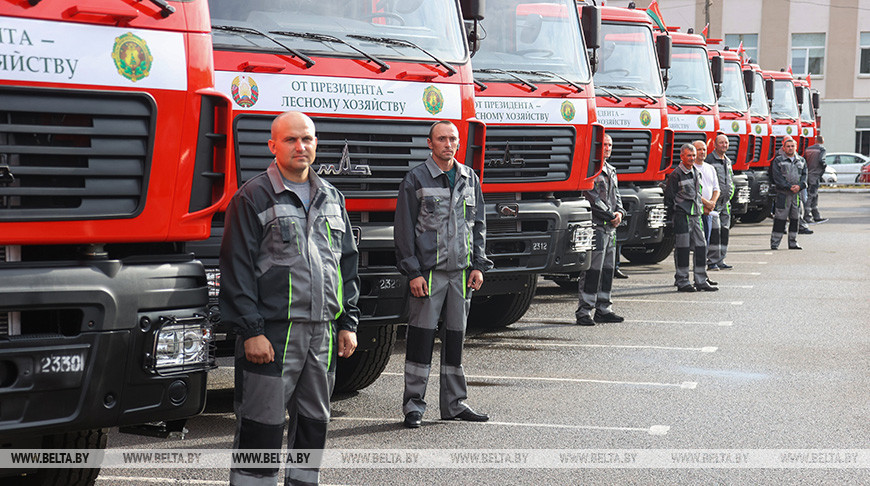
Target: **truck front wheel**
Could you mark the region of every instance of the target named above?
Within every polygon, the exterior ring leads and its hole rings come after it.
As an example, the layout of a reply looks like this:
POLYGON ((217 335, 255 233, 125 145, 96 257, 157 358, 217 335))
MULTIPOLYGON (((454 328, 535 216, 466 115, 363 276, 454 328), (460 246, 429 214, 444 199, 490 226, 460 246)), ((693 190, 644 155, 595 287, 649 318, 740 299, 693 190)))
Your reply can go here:
MULTIPOLYGON (((45 468, 31 474, 27 474, 22 483, 31 486, 82 486, 93 485, 100 471, 100 468, 79 468, 67 469, 45 468)), ((95 429, 51 435, 43 437, 43 449, 105 449, 107 444, 108 429, 95 429)))
POLYGON ((355 352, 348 358, 339 358, 336 370, 336 379, 334 391, 339 393, 356 391, 371 385, 380 375, 388 364, 393 346, 396 340, 396 324, 379 326, 375 334, 375 345, 371 348, 355 352))
POLYGON ((473 299, 471 308, 468 318, 468 325, 474 327, 492 329, 505 327, 519 320, 527 311, 535 295, 537 284, 537 275, 531 275, 522 292, 509 294, 485 296, 473 299))
POLYGON ((637 248, 631 248, 623 247, 621 254, 633 263, 644 264, 656 264, 666 259, 671 253, 674 247, 675 238, 672 231, 665 231, 661 242, 647 245, 637 248))
MULTIPOLYGON (((749 224, 758 223, 764 221, 768 217, 770 212, 768 208, 761 208, 763 209, 750 210, 740 216, 740 222, 749 224)), ((732 218, 732 222, 733 220, 736 218, 732 218)))

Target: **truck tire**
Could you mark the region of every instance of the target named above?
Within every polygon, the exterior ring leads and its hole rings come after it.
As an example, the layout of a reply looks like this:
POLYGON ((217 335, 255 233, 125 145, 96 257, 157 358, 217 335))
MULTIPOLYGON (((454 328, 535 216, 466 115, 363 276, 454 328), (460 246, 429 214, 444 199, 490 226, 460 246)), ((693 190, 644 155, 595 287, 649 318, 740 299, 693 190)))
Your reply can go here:
MULTIPOLYGON (((23 483, 29 486, 89 486, 93 485, 100 471, 99 468, 84 469, 86 468, 58 469, 42 469, 32 474, 27 474, 23 483)), ((43 449, 106 449, 108 429, 95 429, 45 436, 43 440, 43 449)))
POLYGON ((535 295, 537 284, 537 275, 531 275, 528 284, 520 294, 509 294, 486 296, 479 299, 473 299, 471 308, 468 318, 468 325, 472 327, 491 329, 503 328, 519 320, 527 311, 535 295))
POLYGON ((339 358, 337 365, 334 392, 343 393, 360 390, 370 385, 378 378, 385 368, 390 358, 393 346, 396 340, 396 324, 379 326, 376 335, 376 344, 373 348, 355 352, 348 358, 339 358))
POLYGON ((656 264, 666 259, 672 253, 674 246, 675 238, 672 231, 665 231, 662 241, 655 244, 646 245, 642 248, 623 248, 621 254, 633 263, 644 264, 656 264))
POLYGON ((740 216, 740 222, 749 224, 754 223, 759 223, 763 221, 768 217, 769 213, 769 208, 762 208, 764 209, 750 210, 740 216))

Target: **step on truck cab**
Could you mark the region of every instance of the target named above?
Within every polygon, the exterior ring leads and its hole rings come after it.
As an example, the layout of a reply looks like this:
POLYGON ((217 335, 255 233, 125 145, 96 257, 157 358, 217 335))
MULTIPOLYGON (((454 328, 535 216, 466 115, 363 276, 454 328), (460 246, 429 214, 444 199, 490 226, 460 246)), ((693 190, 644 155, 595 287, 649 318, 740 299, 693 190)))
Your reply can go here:
POLYGON ((759 223, 769 216, 774 194, 771 190, 769 171, 770 163, 773 157, 775 144, 772 133, 772 124, 770 116, 770 103, 773 98, 773 80, 765 80, 760 67, 756 64, 748 64, 752 72, 754 91, 749 94, 751 125, 751 130, 755 139, 753 153, 753 159, 750 165, 750 171, 754 173, 758 184, 758 192, 753 191, 750 195, 751 204, 746 213, 739 218, 742 223, 759 223), (753 201, 760 201, 762 206, 754 206, 753 201))
MULTIPOLYGON (((461 138, 457 160, 483 173, 484 125, 474 118, 473 82, 468 45, 458 1, 454 0, 410 0, 399 2, 373 2, 369 0, 331 0, 287 2, 276 0, 210 0, 217 88, 232 98, 232 156, 237 164, 239 185, 266 168, 274 159, 267 146, 272 119, 280 113, 291 109, 307 113, 315 122, 318 141, 317 158, 312 168, 343 192, 360 252, 361 293, 359 303, 362 316, 358 332, 359 349, 349 358, 338 360, 336 391, 360 390, 374 381, 388 363, 398 324, 407 318, 408 284, 396 268, 393 227, 398 187, 408 170, 428 159, 427 136, 433 122, 446 119, 457 125, 461 138)), ((215 289, 219 286, 218 259, 223 219, 216 218, 211 238, 195 251, 210 270, 215 289)), ((477 2, 469 1, 466 16, 473 21, 483 16, 477 2)), ((211 317, 220 323, 215 290, 211 317)), ((235 340, 231 334, 224 342, 235 340)))
POLYGON ((574 0, 513 0, 487 3, 481 27, 487 34, 473 60, 475 81, 475 105, 477 117, 487 125, 482 189, 487 205, 487 252, 495 265, 472 304, 470 324, 492 327, 508 325, 521 317, 530 304, 538 274, 555 275, 575 274, 589 266, 585 253, 593 248, 590 206, 580 191, 591 189, 600 170, 604 127, 596 123, 595 100, 592 77, 574 0))
MULTIPOLYGON (((741 219, 750 209, 758 209, 766 204, 769 182, 766 172, 751 170, 750 166, 755 156, 756 138, 751 131, 751 119, 749 111, 749 94, 755 90, 754 77, 748 67, 744 68, 742 60, 738 54, 726 46, 721 49, 709 49, 711 66, 721 62, 722 66, 721 82, 717 83, 720 124, 720 131, 728 137, 729 143, 727 154, 732 161, 732 167, 735 174, 735 192, 732 198, 732 215, 741 219), (714 61, 718 55, 723 61, 714 61)), ((708 38, 708 43, 717 41, 708 38)))
POLYGON ((669 48, 664 43, 658 48, 653 39, 652 23, 644 11, 632 9, 606 6, 601 8, 601 45, 596 54, 596 69, 593 79, 595 87, 597 118, 613 141, 613 151, 609 162, 618 174, 620 193, 627 217, 617 230, 617 241, 622 247, 622 255, 634 262, 655 263, 664 260, 673 249, 673 239, 664 240, 665 213, 662 183, 670 166, 673 147, 673 131, 668 128, 667 112, 660 66, 668 67, 670 63, 669 48))
MULTIPOLYGON (((213 214, 232 194, 227 183, 234 175, 224 151, 228 125, 229 99, 215 91, 206 1, 91 2, 58 0, 0 2, 0 279, 0 447, 30 449, 105 448, 107 428, 163 421, 175 422, 199 413, 205 405, 206 375, 214 360, 207 312, 208 294, 203 266, 184 250, 185 241, 207 238, 213 214)), ((2 470, 2 475, 26 473, 28 481, 43 484, 92 484, 99 469, 2 470)))

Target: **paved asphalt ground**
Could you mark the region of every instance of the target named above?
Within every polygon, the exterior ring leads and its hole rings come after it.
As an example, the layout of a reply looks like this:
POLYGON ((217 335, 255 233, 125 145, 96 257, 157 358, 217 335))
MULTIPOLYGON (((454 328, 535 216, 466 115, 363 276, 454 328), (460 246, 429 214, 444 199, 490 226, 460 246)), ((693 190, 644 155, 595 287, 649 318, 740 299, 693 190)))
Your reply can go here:
MULTIPOLYGON (((734 227, 727 260, 735 269, 710 273, 720 284, 720 292, 683 294, 674 291, 672 257, 658 265, 623 267, 631 279, 615 281, 614 306, 627 322, 586 328, 573 325, 577 296, 543 280, 531 309, 520 322, 496 332, 469 331, 464 361, 469 384, 469 405, 492 416, 492 422, 483 424, 440 421, 437 406, 437 365, 430 380, 429 407, 422 428, 411 431, 400 426, 404 341, 399 341, 385 373, 371 386, 354 394, 334 397, 328 449, 485 449, 681 450, 737 449, 747 453, 761 449, 854 449, 870 450, 870 227, 870 193, 822 193, 822 213, 831 221, 813 227, 815 234, 799 236, 803 251, 769 250, 770 221, 734 227)), ((468 467, 444 469, 406 468, 324 469, 321 483, 346 485, 593 484, 870 484, 870 469, 865 468, 632 468, 603 464, 561 468, 468 467)), ((111 432, 109 448, 230 448, 234 424, 231 399, 231 370, 221 369, 213 376, 206 413, 189 421, 185 440, 156 439, 111 432)), ((227 484, 227 470, 187 469, 103 469, 97 485, 227 484)))

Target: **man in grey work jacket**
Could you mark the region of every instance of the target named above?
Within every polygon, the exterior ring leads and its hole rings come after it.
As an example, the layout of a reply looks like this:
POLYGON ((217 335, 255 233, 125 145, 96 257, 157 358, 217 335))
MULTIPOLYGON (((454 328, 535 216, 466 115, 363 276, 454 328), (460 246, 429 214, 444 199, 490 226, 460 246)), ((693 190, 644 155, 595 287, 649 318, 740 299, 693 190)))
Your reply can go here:
POLYGON ((725 270, 733 268, 725 262, 730 231, 731 217, 731 209, 730 200, 734 193, 732 162, 726 154, 729 147, 729 141, 727 136, 723 134, 717 134, 714 144, 714 151, 707 156, 705 162, 713 166, 716 170, 720 191, 720 195, 716 203, 715 210, 718 214, 718 222, 713 221, 707 256, 708 270, 725 270))
MULTIPOLYGON (((274 119, 268 145, 276 160, 265 171, 248 180, 233 197, 227 210, 220 256, 221 280, 220 305, 223 321, 232 325, 238 337, 236 343, 234 405, 237 419, 233 450, 262 449, 281 450, 286 410, 289 414, 288 449, 324 449, 329 417, 329 399, 334 386, 336 359, 350 356, 356 347, 359 286, 357 274, 358 254, 341 193, 311 170, 317 143, 313 121, 299 112, 285 112, 274 119)), ((231 469, 230 485, 276 485, 279 470, 250 467, 240 463, 231 469)), ((319 479, 319 457, 300 467, 285 468, 285 484, 317 484, 319 479)))
POLYGON ((706 271, 706 242, 700 219, 703 209, 700 188, 700 176, 694 165, 696 150, 692 144, 687 143, 682 146, 680 151, 681 163, 668 176, 664 192, 665 206, 671 210, 675 240, 674 258, 676 270, 675 275, 675 284, 680 292, 711 291, 719 290, 708 282, 706 271), (694 255, 694 287, 689 280, 690 250, 694 255))
POLYGON ((614 313, 612 309, 611 293, 616 259, 616 229, 622 221, 626 213, 623 207, 619 192, 616 170, 607 162, 612 152, 612 138, 608 135, 604 135, 603 146, 603 155, 604 163, 601 171, 594 181, 594 189, 583 192, 584 197, 590 202, 592 214, 594 247, 590 254, 590 268, 579 275, 579 304, 575 314, 577 325, 593 327, 595 323, 616 322, 623 322, 624 318, 614 313))
POLYGON ((786 223, 788 220, 788 248, 795 250, 803 249, 797 244, 797 238, 800 216, 801 218, 799 192, 807 186, 808 171, 806 161, 796 153, 796 142, 791 136, 784 136, 782 149, 771 163, 771 179, 776 192, 774 207, 774 219, 770 242, 770 249, 777 250, 786 230, 786 223))
POLYGON ((818 135, 816 139, 816 143, 806 148, 804 152, 804 157, 807 163, 808 170, 807 187, 807 198, 804 210, 803 219, 806 223, 821 223, 828 220, 821 217, 818 208, 818 193, 822 176, 827 166, 825 162, 826 150, 824 146, 824 139, 822 135, 818 135))
POLYGON ((472 421, 487 421, 489 416, 474 411, 463 402, 467 399, 467 385, 462 364, 463 344, 471 298, 471 290, 478 290, 483 282, 483 273, 494 265, 485 255, 485 222, 484 203, 479 178, 470 168, 457 162, 454 157, 458 149, 459 139, 457 128, 447 120, 432 124, 427 142, 432 152, 426 162, 415 167, 406 175, 399 188, 395 221, 395 239, 398 270, 408 278, 411 293, 409 326, 407 331, 403 402, 404 424, 410 428, 420 427, 426 407, 425 395, 433 352, 434 340, 439 318, 444 318, 441 329, 440 418, 472 421))

